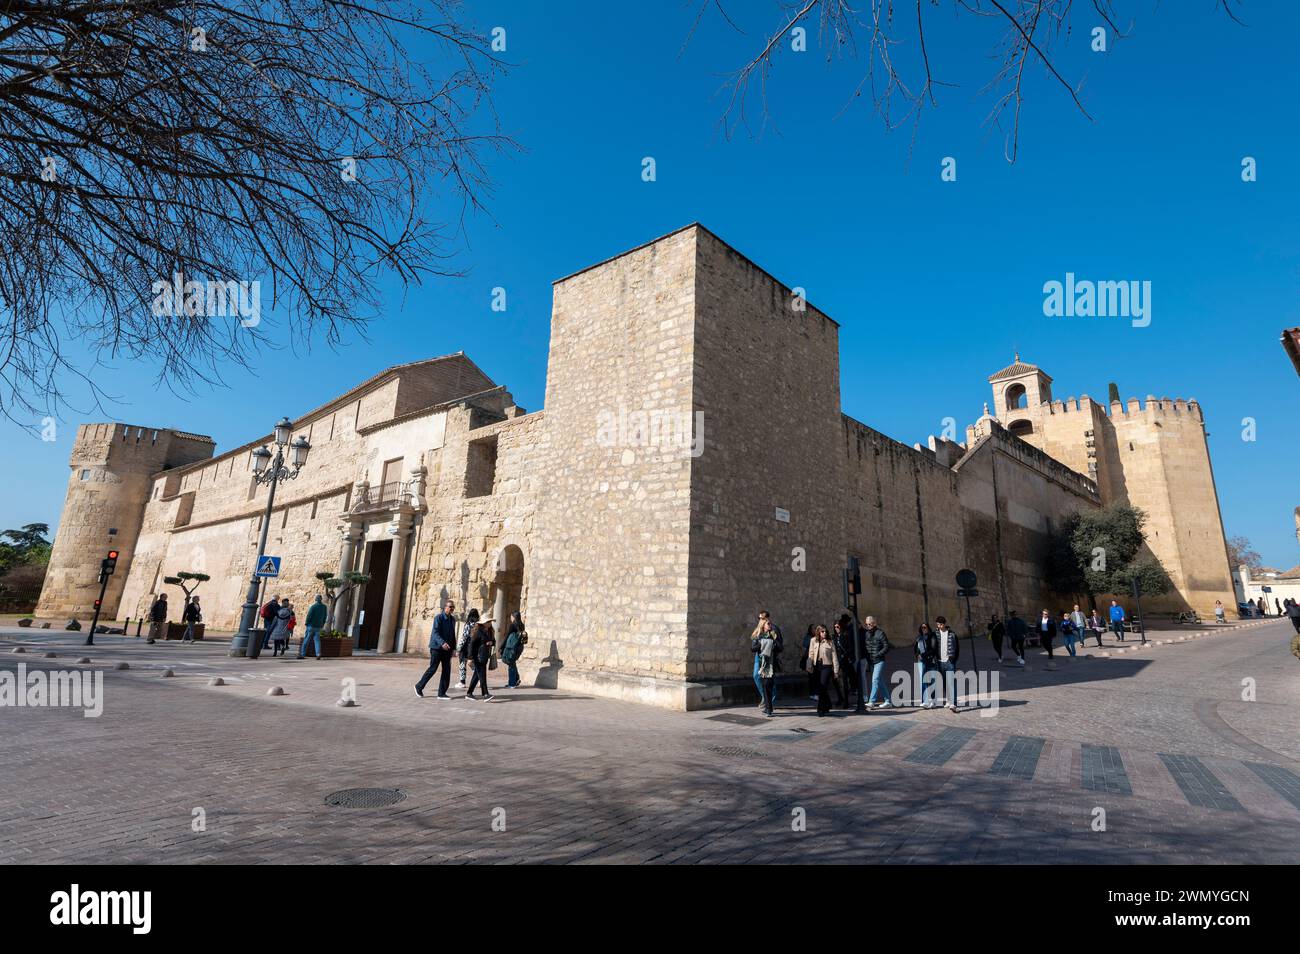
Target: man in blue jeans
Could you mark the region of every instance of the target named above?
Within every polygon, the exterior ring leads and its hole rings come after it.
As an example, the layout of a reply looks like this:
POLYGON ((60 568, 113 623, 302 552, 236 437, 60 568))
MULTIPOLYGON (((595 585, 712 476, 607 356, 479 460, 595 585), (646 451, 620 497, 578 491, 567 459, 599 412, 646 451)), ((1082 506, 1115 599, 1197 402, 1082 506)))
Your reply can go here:
POLYGON ((453 646, 456 633, 455 605, 453 600, 446 600, 442 611, 434 619, 429 642, 430 664, 415 687, 417 695, 423 696, 423 690, 440 666, 441 673, 437 698, 442 701, 448 699, 447 691, 450 683, 450 666, 453 646))
POLYGON ((938 651, 938 665, 943 680, 947 710, 957 712, 957 691, 956 668, 960 653, 960 647, 955 633, 950 629, 945 616, 937 616, 936 621, 936 639, 938 651))
POLYGON ((893 708, 884 681, 885 657, 890 647, 888 639, 884 631, 878 628, 874 616, 867 616, 864 622, 865 626, 862 637, 864 662, 870 669, 871 675, 870 694, 866 704, 868 708, 893 708))
POLYGON ((314 658, 320 659, 322 650, 320 638, 320 633, 327 620, 328 611, 321 595, 317 594, 314 602, 307 612, 305 619, 305 635, 299 649, 298 658, 304 658, 308 647, 313 645, 314 639, 314 658))
POLYGON ((1111 628, 1117 637, 1118 641, 1124 641, 1124 622, 1126 617, 1124 609, 1113 599, 1109 611, 1111 628))

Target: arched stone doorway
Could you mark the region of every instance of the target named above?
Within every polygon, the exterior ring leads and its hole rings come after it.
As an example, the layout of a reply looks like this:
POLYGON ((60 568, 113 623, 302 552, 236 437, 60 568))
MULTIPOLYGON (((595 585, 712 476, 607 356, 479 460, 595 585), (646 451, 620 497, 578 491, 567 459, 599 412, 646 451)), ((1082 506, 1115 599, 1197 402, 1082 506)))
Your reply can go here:
POLYGON ((502 548, 497 557, 494 567, 490 590, 490 598, 497 631, 502 639, 508 626, 510 614, 522 609, 524 586, 524 555, 522 550, 517 544, 508 544, 502 548))

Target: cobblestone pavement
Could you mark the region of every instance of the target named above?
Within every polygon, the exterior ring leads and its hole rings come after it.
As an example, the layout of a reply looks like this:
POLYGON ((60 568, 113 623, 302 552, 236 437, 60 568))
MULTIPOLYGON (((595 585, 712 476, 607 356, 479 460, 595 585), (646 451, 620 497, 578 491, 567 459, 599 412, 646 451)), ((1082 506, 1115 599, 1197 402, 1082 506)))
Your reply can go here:
POLYGON ((0 862, 184 863, 297 862, 1099 862, 1296 863, 1300 856, 1300 666, 1287 650, 1292 628, 1285 620, 1241 625, 1155 634, 1145 649, 1096 648, 1049 671, 1036 650, 1025 670, 1001 666, 997 709, 899 709, 818 719, 806 699, 792 699, 769 721, 748 708, 684 714, 543 689, 500 690, 492 703, 417 698, 411 688, 423 664, 395 657, 342 660, 228 659, 224 642, 190 646, 99 636, 94 648, 61 631, 0 630, 0 670, 63 668, 104 670, 103 717, 86 719, 78 709, 0 708, 0 862), (352 788, 398 788, 404 800, 385 808, 329 808, 326 795, 352 788), (334 705, 348 679, 355 680, 357 707, 334 705), (200 808, 206 830, 192 830, 200 808))

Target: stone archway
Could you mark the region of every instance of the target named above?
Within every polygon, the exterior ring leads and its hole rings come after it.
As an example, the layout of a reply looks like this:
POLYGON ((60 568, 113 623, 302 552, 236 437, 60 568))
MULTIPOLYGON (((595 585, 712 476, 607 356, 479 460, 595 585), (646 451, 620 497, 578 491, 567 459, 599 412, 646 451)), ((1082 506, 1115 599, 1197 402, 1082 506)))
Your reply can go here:
POLYGON ((508 543, 501 548, 493 566, 490 587, 490 599, 498 633, 503 635, 507 628, 510 614, 522 610, 524 587, 524 573, 525 559, 523 549, 518 544, 508 543))

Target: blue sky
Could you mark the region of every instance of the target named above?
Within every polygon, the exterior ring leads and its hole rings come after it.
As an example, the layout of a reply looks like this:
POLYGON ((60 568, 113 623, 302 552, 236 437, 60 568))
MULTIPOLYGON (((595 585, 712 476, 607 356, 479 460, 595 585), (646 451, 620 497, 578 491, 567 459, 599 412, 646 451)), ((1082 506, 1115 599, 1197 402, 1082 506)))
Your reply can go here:
MULTIPOLYGON (((299 415, 390 364, 462 349, 530 410, 543 405, 552 280, 690 222, 700 221, 841 323, 843 410, 907 444, 940 431, 944 417, 973 421, 988 396, 987 375, 1009 363, 1015 350, 1053 375, 1055 396, 1104 396, 1112 379, 1127 396, 1195 397, 1205 409, 1226 531, 1248 536, 1267 562, 1284 568, 1300 563, 1291 511, 1300 501, 1296 409, 1300 383, 1277 341, 1281 328, 1300 324, 1300 198, 1294 97, 1300 65, 1292 49, 1300 12, 1290 3, 1250 3, 1238 27, 1209 1, 1120 3, 1133 28, 1105 54, 1091 52, 1086 15, 1060 49, 1059 65, 1066 76, 1082 80, 1089 122, 1040 68, 1028 70, 1018 162, 1004 161, 1001 134, 983 124, 992 101, 979 90, 991 72, 989 27, 935 12, 926 37, 937 76, 962 84, 942 91, 917 130, 885 131, 865 99, 848 102, 862 62, 828 61, 816 51, 780 54, 768 96, 777 130, 728 138, 719 132, 722 78, 760 39, 738 35, 710 13, 683 52, 694 4, 466 3, 467 13, 482 30, 505 26, 512 71, 496 90, 497 111, 525 151, 495 161, 491 215, 471 219, 462 264, 470 274, 390 293, 386 317, 337 352, 285 348, 260 354, 251 371, 229 369, 224 384, 188 400, 160 398, 152 368, 118 366, 98 376, 122 400, 111 415, 126 422, 207 433, 225 450, 266 429, 281 414, 299 415), (1154 320, 1144 329, 1114 318, 1046 318, 1042 284, 1069 271, 1082 278, 1150 280, 1154 320), (1258 182, 1241 182, 1242 157, 1258 160, 1258 182), (957 182, 939 180, 944 156, 957 158, 957 182), (489 309, 494 286, 508 289, 506 313, 489 309), (657 182, 641 181, 644 156, 657 160, 657 182), (1246 417, 1256 420, 1257 440, 1241 439, 1246 417)), ((75 425, 89 418, 72 414, 47 444, 4 422, 0 434, 11 451, 0 525, 58 521, 75 425)), ((776 4, 750 3, 746 26, 776 23, 776 4)))

